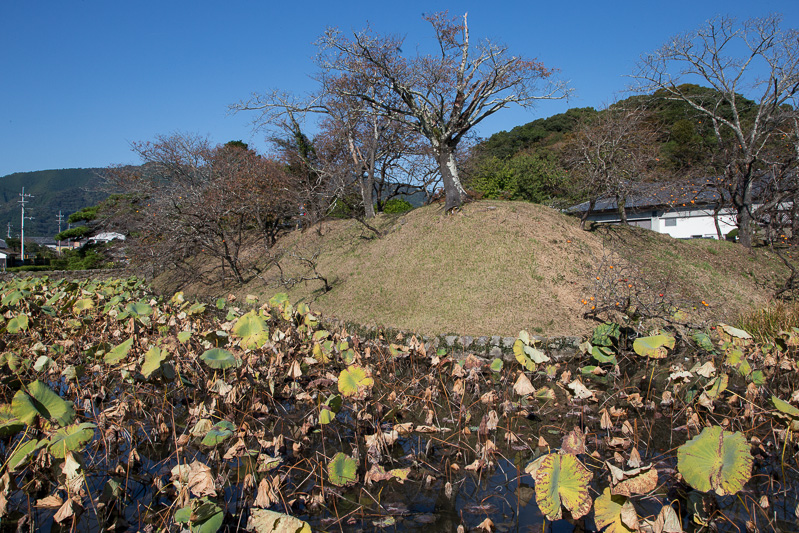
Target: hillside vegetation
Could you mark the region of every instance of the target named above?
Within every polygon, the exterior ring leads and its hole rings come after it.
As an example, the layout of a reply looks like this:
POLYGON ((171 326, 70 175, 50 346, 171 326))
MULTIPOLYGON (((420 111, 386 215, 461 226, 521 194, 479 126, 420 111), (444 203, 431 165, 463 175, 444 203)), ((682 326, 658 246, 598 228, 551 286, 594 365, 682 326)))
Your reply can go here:
MULTIPOLYGON (((515 335, 522 329, 546 335, 583 334, 597 323, 582 316, 593 307, 628 307, 627 296, 639 311, 669 314, 678 307, 686 314, 680 319, 694 323, 732 321, 742 312, 766 304, 770 294, 787 273, 766 250, 747 251, 733 243, 704 240, 683 241, 638 228, 600 226, 589 232, 580 231, 577 220, 545 206, 521 202, 482 201, 468 204, 455 216, 443 216, 441 206, 427 206, 402 215, 380 215, 375 223, 385 236, 378 238, 354 220, 326 221, 306 230, 288 233, 263 259, 279 257, 284 282, 314 276, 307 264, 299 259, 316 256, 317 272, 327 278, 333 289, 324 294, 322 280, 300 281, 288 290, 274 264, 236 293, 240 298, 253 293, 263 301, 276 292, 288 292, 292 302, 304 301, 323 314, 365 325, 392 327, 423 334, 515 335)), ((196 286, 190 290, 210 296, 224 294, 224 288, 196 286)), ((255 248, 249 254, 263 254, 263 248, 255 248)))
POLYGON ((60 210, 65 218, 61 229, 66 229, 66 216, 82 208, 95 204, 107 197, 108 193, 100 190, 101 180, 98 173, 103 169, 90 168, 86 169, 78 168, 15 173, 0 177, 0 230, 5 237, 8 223, 11 223, 12 236, 18 236, 20 228, 20 194, 23 186, 26 194, 34 195, 26 205, 26 215, 34 218, 25 222, 26 236, 53 237, 58 231, 58 223, 56 218, 60 210))

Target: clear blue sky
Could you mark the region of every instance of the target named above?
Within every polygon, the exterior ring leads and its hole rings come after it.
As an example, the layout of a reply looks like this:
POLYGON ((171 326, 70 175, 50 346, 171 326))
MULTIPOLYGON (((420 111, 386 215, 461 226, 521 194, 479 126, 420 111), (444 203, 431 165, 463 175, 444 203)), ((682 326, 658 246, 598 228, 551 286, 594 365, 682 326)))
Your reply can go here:
POLYGON ((556 68, 576 92, 569 102, 545 102, 531 112, 512 107, 481 123, 478 134, 484 136, 576 107, 600 107, 621 96, 631 81, 627 78, 640 54, 656 49, 672 35, 695 28, 720 13, 745 18, 777 12, 784 14, 784 27, 799 27, 799 2, 794 0, 726 1, 700 0, 586 2, 582 1, 378 2, 283 1, 73 0, 1 0, 0 5, 0 176, 13 172, 76 167, 94 167, 138 162, 130 150, 130 142, 152 140, 156 135, 182 131, 209 136, 216 143, 240 138, 262 152, 267 149, 263 132, 252 132, 250 114, 228 115, 228 106, 255 92, 278 88, 303 93, 313 88, 315 40, 328 25, 347 30, 363 28, 368 21, 379 32, 406 35, 405 52, 414 50, 416 43, 429 44, 433 36, 421 13, 449 9, 451 15, 468 12, 471 38, 487 37, 505 42, 513 53, 540 59, 546 66, 556 68))

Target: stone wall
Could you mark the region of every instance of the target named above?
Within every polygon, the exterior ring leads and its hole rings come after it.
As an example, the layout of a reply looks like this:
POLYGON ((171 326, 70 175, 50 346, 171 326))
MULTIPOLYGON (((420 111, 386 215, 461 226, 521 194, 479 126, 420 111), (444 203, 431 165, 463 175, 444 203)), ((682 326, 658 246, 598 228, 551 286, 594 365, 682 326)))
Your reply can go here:
MULTIPOLYGON (((464 357, 470 354, 490 359, 501 358, 507 361, 515 360, 512 348, 517 337, 489 336, 473 336, 453 334, 444 334, 433 336, 416 335, 417 339, 425 343, 425 347, 428 353, 434 353, 440 348, 446 349, 447 353, 452 354, 457 357, 464 357)), ((379 339, 391 343, 404 344, 415 334, 396 329, 372 326, 365 326, 329 317, 322 317, 322 323, 326 328, 331 329, 342 327, 350 334, 355 334, 364 339, 379 339)), ((581 337, 571 336, 547 337, 532 335, 538 342, 536 346, 556 361, 571 358, 579 352, 579 345, 582 341, 581 337)))

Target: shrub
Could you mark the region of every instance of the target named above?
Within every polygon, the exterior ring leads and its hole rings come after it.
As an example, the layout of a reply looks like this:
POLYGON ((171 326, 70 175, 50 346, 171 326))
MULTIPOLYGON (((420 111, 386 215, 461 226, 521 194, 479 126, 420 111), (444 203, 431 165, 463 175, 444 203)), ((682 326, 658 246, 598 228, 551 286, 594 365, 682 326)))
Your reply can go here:
POLYGON ((383 208, 383 212, 389 214, 398 214, 407 212, 414 209, 413 205, 405 199, 395 198, 389 200, 384 204, 383 208))

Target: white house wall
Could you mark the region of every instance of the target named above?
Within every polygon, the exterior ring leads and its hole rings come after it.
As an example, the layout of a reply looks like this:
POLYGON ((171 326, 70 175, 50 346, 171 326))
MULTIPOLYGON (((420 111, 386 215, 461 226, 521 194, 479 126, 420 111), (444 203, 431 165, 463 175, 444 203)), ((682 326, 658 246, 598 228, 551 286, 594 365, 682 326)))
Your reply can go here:
MULTIPOLYGON (((718 238, 712 210, 697 210, 673 211, 664 213, 652 218, 652 229, 660 233, 665 233, 675 238, 685 239, 690 238, 718 238), (674 225, 667 225, 668 221, 673 221, 674 225)), ((736 217, 733 211, 724 209, 718 218, 722 235, 725 235, 737 227, 736 217)))

